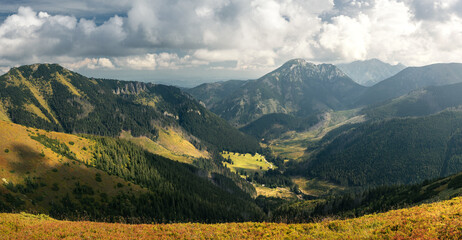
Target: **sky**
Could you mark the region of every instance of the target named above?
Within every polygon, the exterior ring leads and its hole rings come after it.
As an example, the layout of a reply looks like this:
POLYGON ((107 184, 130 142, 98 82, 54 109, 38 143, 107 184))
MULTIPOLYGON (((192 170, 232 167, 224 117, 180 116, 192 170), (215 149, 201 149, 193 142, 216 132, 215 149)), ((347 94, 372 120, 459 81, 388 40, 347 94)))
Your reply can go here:
POLYGON ((36 63, 57 63, 87 76, 95 77, 157 82, 183 86, 193 86, 199 83, 233 79, 255 79, 276 68, 289 59, 302 58, 315 63, 341 63, 374 58, 393 64, 401 63, 410 66, 420 66, 440 62, 462 62, 462 0, 59 0, 0 0, 0 73, 4 73, 14 66, 36 63))

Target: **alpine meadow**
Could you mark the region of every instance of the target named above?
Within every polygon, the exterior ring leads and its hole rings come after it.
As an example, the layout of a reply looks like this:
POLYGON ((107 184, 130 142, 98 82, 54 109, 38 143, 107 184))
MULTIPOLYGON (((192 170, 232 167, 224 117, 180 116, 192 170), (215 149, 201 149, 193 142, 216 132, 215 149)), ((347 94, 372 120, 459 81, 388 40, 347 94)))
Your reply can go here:
POLYGON ((156 1, 134 0, 94 1, 0 0, 0 239, 462 239, 462 83, 462 0, 419 1, 415 0, 280 0, 156 1))

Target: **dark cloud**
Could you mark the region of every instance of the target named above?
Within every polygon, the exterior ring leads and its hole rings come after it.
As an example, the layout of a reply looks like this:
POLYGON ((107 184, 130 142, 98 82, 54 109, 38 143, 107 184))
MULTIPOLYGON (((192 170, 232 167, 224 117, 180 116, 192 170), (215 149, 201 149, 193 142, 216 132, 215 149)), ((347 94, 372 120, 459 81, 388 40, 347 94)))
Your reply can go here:
POLYGON ((341 15, 350 17, 354 17, 358 15, 358 14, 374 7, 375 5, 375 0, 334 0, 334 5, 332 9, 323 13, 320 17, 324 20, 322 21, 331 22, 331 18, 341 15))
POLYGON ((414 14, 415 18, 419 20, 429 20, 444 21, 448 19, 451 14, 456 14, 462 17, 462 0, 453 1, 437 0, 438 1, 432 0, 411 0, 410 5, 411 9, 414 14))

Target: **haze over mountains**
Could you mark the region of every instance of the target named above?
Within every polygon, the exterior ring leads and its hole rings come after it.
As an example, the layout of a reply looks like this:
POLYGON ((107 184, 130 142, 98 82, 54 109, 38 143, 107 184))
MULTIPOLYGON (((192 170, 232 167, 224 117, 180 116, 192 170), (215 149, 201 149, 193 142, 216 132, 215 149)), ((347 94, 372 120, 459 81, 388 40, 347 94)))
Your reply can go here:
POLYGON ((401 64, 392 65, 381 61, 377 59, 370 59, 368 60, 350 62, 352 63, 337 64, 335 65, 339 68, 356 82, 364 86, 371 86, 377 83, 394 75, 407 67, 401 64))

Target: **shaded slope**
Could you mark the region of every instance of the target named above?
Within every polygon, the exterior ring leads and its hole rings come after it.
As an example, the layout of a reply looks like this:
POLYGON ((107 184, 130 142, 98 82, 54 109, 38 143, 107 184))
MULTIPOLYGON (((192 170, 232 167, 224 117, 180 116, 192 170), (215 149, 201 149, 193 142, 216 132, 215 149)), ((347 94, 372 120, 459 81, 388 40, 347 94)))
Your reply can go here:
POLYGON ((378 104, 371 106, 363 110, 363 111, 369 118, 376 119, 392 117, 421 116, 432 114, 451 107, 459 107, 462 103, 462 83, 458 83, 449 85, 428 87, 424 89, 414 91, 406 95, 378 104))
POLYGON ((210 109, 216 106, 216 104, 233 93, 247 83, 249 81, 239 80, 229 80, 227 81, 211 83, 205 83, 200 85, 193 88, 187 89, 185 91, 190 94, 196 99, 204 103, 206 107, 210 109))
POLYGON ((358 102, 361 105, 367 105, 376 103, 401 96, 408 93, 413 90, 430 86, 437 86, 458 83, 462 82, 462 64, 456 63, 451 63, 447 64, 436 64, 420 67, 408 67, 394 76, 387 79, 367 89, 358 102))
POLYGON ((348 128, 344 128, 345 132, 338 132, 337 137, 327 136, 333 139, 324 146, 317 155, 297 168, 296 172, 304 172, 309 175, 335 181, 344 185, 362 186, 416 183, 424 180, 442 176, 457 172, 462 171, 459 152, 460 146, 450 143, 460 141, 462 125, 462 113, 446 111, 439 114, 426 117, 397 119, 378 122, 368 122, 348 128))

